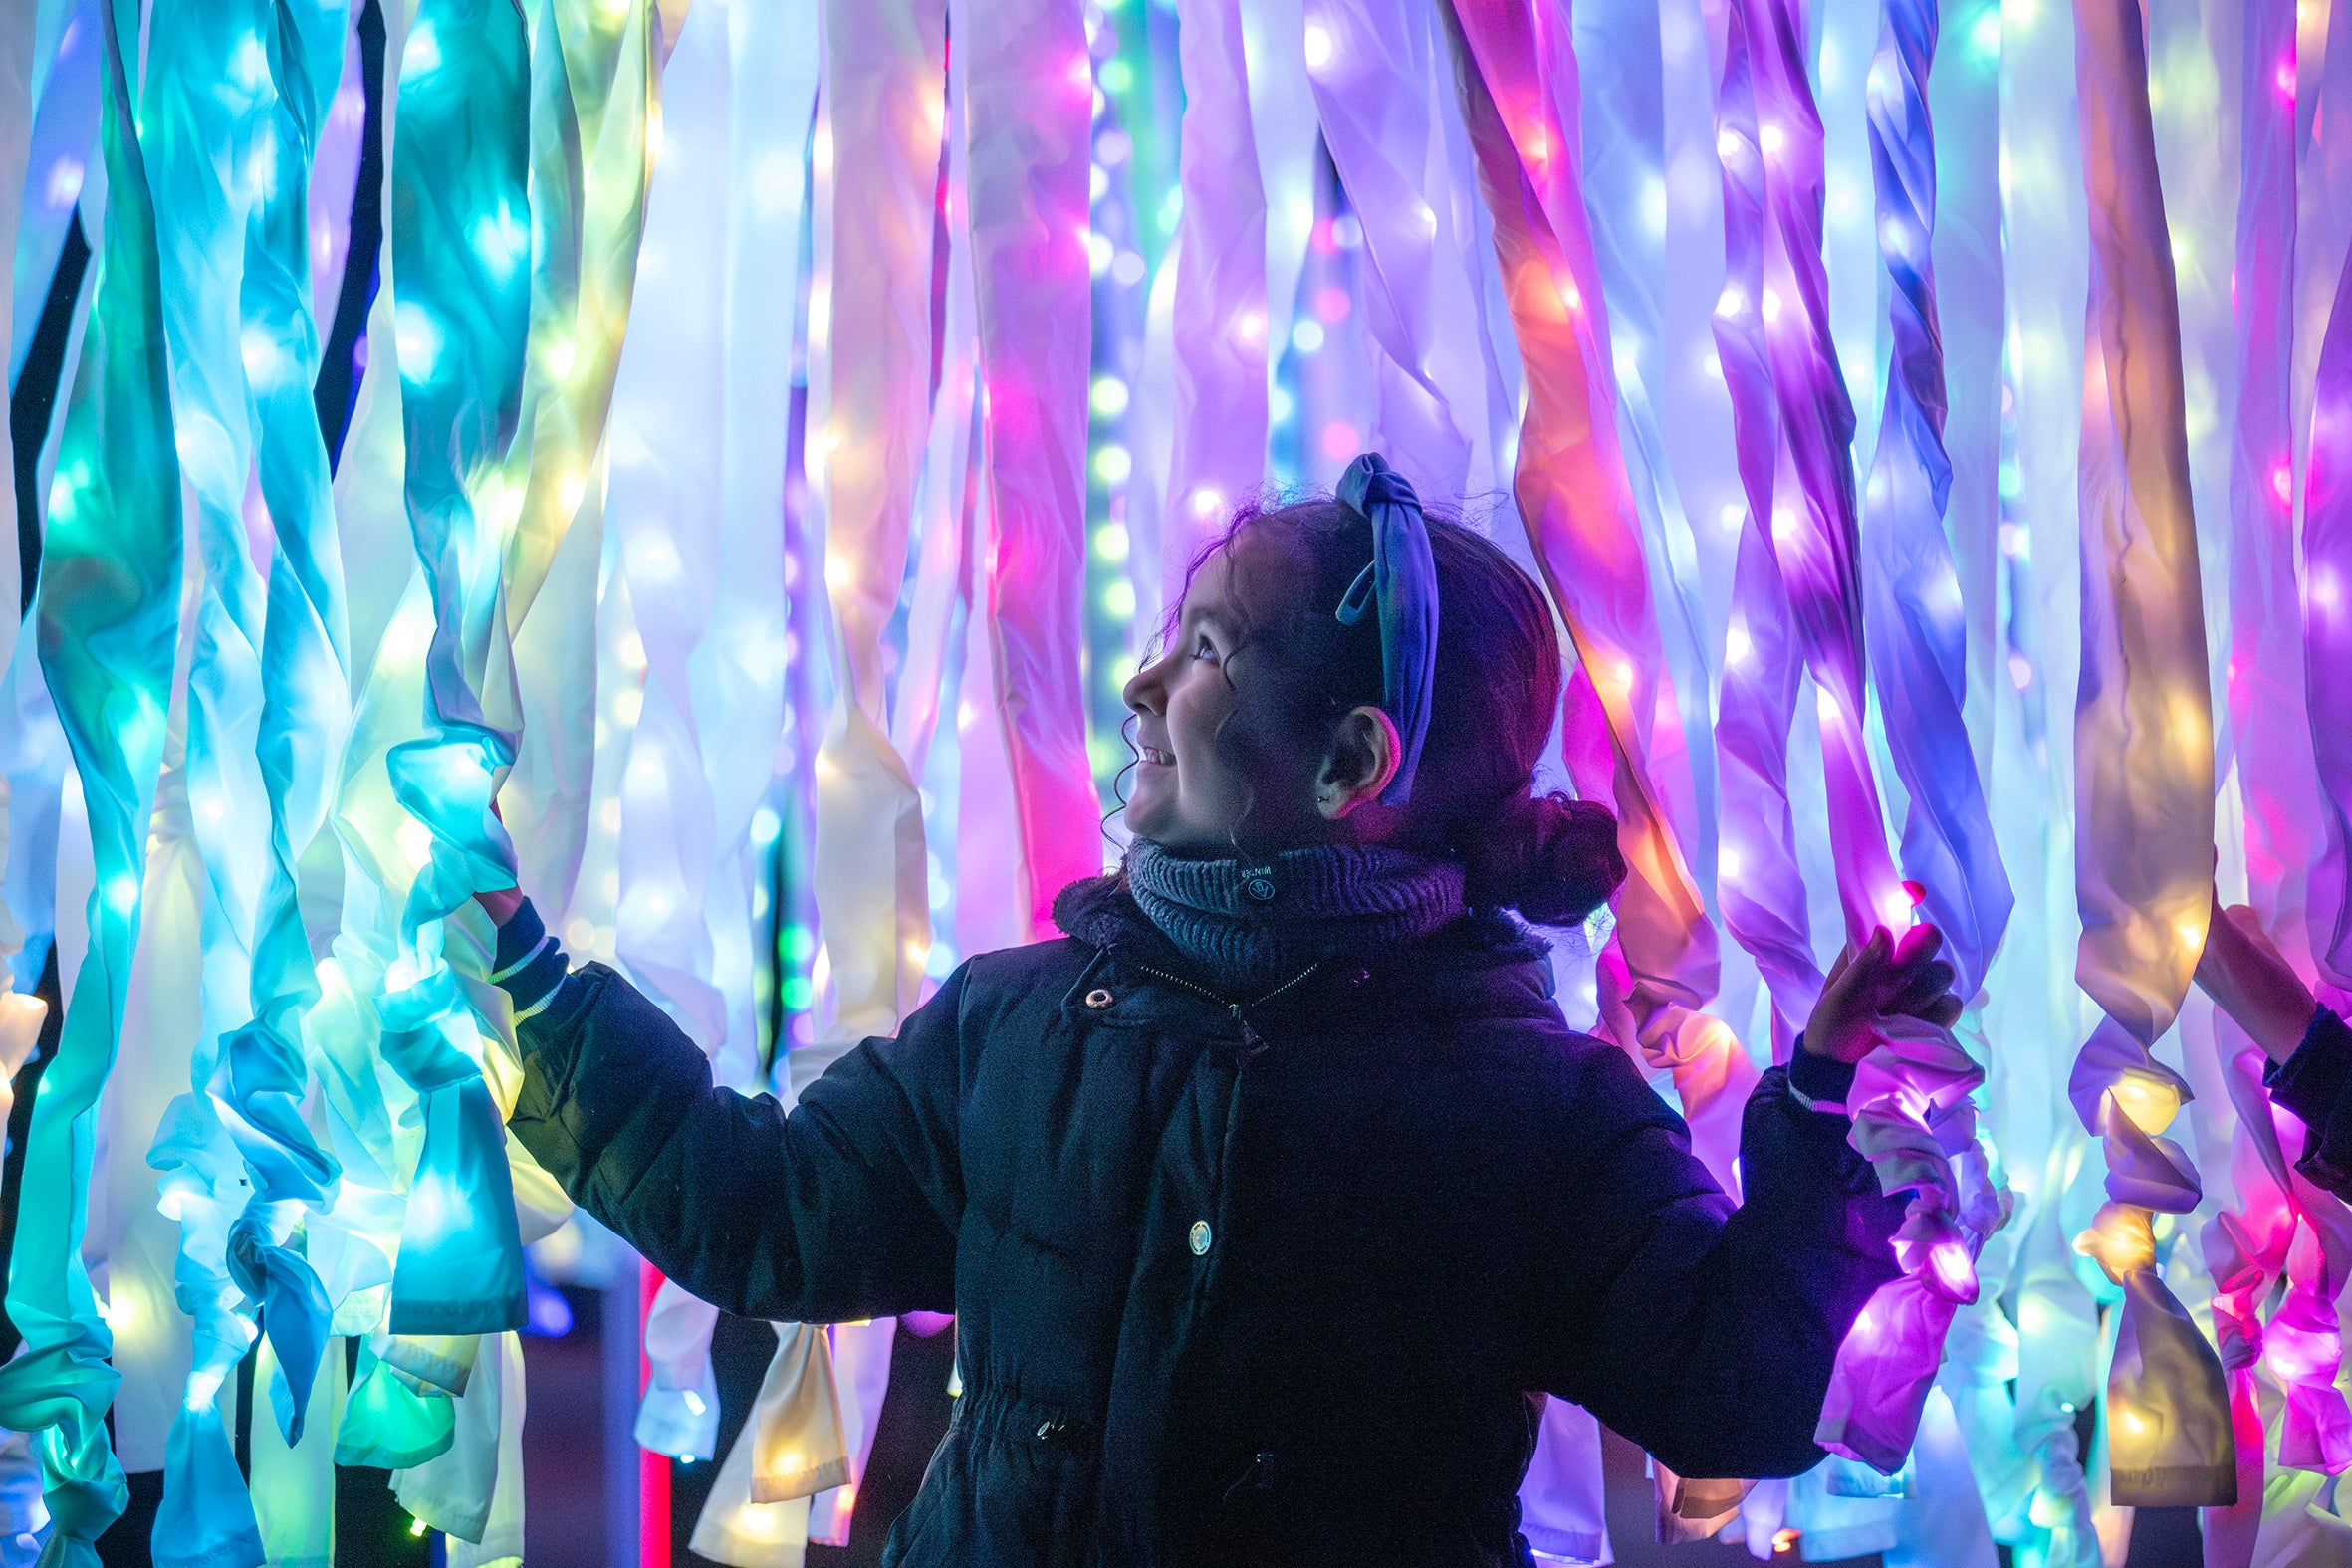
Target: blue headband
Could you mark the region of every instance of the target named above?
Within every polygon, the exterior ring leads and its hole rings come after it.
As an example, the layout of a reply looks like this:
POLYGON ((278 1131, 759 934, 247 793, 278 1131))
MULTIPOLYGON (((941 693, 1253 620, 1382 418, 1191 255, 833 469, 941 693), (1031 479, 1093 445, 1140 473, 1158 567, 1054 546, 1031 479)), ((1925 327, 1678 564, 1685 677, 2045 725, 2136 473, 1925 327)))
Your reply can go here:
POLYGON ((1401 750, 1396 771, 1378 797, 1381 804, 1400 805, 1408 799, 1427 731, 1433 699, 1439 608, 1436 572, 1424 517, 1414 489, 1376 453, 1358 455, 1341 477, 1337 499, 1372 525, 1373 558, 1352 582, 1335 610, 1340 624, 1355 626, 1376 603, 1381 644, 1384 710, 1397 728, 1401 750))

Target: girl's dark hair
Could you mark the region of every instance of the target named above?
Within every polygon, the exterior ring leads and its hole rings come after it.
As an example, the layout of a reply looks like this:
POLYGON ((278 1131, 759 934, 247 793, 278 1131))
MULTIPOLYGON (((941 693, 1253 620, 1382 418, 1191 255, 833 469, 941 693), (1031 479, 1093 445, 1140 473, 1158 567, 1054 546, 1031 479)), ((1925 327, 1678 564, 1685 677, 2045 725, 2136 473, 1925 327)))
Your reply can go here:
MULTIPOLYGON (((1432 716, 1405 814, 1404 845, 1457 858, 1468 870, 1466 900, 1473 909, 1512 908, 1536 925, 1575 925, 1609 897, 1626 875, 1612 813, 1599 803, 1532 791, 1534 770, 1550 736, 1562 686, 1562 663, 1549 608, 1534 581, 1495 545, 1455 520, 1433 515, 1426 520, 1439 584, 1440 622, 1432 716)), ((1245 538, 1280 553, 1283 582, 1236 580, 1236 596, 1249 620, 1241 642, 1283 672, 1268 687, 1300 737, 1321 740, 1333 720, 1358 705, 1380 706, 1383 694, 1379 633, 1374 615, 1343 626, 1333 612, 1373 553, 1367 520, 1335 500, 1315 500, 1269 508, 1246 508, 1192 568, 1245 538)))

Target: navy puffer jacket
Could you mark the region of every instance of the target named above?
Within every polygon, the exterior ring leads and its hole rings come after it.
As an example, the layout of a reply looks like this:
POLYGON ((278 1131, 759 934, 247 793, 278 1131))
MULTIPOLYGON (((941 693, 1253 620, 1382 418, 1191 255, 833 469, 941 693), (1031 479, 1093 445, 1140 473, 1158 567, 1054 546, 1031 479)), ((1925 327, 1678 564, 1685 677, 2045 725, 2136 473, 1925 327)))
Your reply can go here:
POLYGON ((1516 1499, 1545 1392, 1576 1401, 1686 1476, 1785 1476, 1821 1457, 1810 1440, 1836 1348, 1870 1291, 1895 1274, 1888 1238, 1901 1214, 1846 1145, 1844 1117, 1802 1106, 1774 1068, 1746 1109, 1742 1169, 1749 1200, 1736 1212, 1689 1150, 1685 1128, 1619 1049, 1565 1027, 1540 945, 1504 917, 1467 916, 1384 963, 1320 969, 1273 999, 1239 1008, 1208 996, 1115 880, 1066 890, 1055 911, 1068 938, 971 959, 889 1039, 867 1039, 807 1088, 795 1109, 713 1088, 703 1057, 652 1004, 599 964, 569 976, 527 907, 502 933, 500 963, 518 1000, 527 1075, 512 1129, 575 1199, 690 1291, 737 1314, 807 1322, 953 1309, 965 1392, 916 1501, 896 1525, 885 1561, 913 1565, 1494 1565, 1524 1562, 1516 1499))

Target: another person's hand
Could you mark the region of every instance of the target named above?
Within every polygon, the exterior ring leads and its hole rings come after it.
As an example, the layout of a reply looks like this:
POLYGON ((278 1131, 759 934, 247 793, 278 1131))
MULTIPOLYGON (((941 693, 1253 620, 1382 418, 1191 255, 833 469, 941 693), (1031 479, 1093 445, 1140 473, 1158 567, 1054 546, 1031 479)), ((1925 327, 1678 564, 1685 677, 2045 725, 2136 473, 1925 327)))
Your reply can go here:
POLYGON ((1953 965, 1936 959, 1943 943, 1942 933, 1931 924, 1920 924, 1897 940, 1882 926, 1858 949, 1849 942, 1832 968, 1802 1035, 1803 1049, 1848 1064, 1858 1062, 1879 1043, 1878 1022, 1900 1014, 1948 1027, 1961 1016, 1963 1002, 1950 990, 1957 976, 1953 965))
POLYGON ((2319 1007, 2315 997, 2263 931, 2252 908, 2242 905, 2224 909, 2216 895, 2210 917, 2208 937, 2194 974, 2197 982, 2219 1008, 2234 1019, 2273 1061, 2284 1062, 2295 1052, 2319 1007))

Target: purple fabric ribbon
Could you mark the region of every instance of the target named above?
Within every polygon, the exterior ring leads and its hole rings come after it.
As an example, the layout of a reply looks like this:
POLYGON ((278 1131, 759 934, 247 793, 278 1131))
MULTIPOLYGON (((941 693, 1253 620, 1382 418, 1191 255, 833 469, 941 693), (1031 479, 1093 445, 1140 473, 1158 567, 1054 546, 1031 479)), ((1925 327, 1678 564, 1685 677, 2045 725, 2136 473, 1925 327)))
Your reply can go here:
POLYGON ((1925 88, 1940 26, 1937 0, 1886 0, 1884 33, 1869 75, 1868 104, 1880 250, 1890 283, 1889 316, 1893 346, 1867 498, 1865 613, 1889 752, 1910 798, 1902 838, 1902 867, 1924 890, 1924 911, 1944 933, 1962 997, 1975 996, 2006 925, 2014 899, 1998 851, 1964 717, 1967 641, 1961 592, 1943 523, 1953 472, 1943 443, 1946 391, 1931 250, 1936 217, 1936 156, 1925 88))

